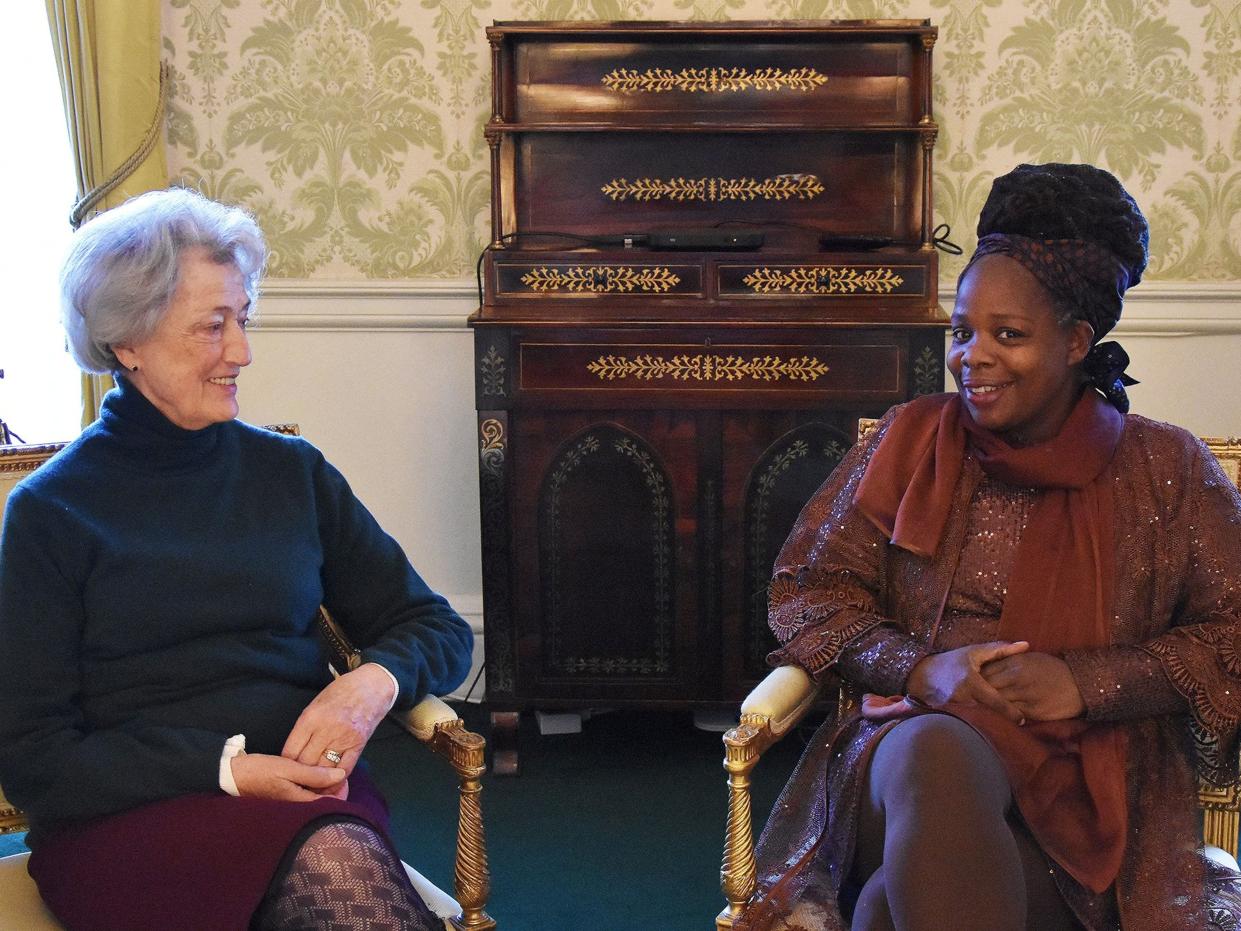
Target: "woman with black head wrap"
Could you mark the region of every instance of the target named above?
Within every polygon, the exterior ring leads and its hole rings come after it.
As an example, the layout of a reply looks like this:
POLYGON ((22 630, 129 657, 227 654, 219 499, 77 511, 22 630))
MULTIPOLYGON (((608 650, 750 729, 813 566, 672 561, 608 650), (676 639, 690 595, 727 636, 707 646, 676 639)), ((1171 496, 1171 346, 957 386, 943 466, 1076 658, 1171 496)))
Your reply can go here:
POLYGON ((858 709, 823 725, 780 798, 759 843, 760 893, 739 927, 1020 931, 1232 928, 1238 916, 1235 875, 1205 862, 1197 846, 1196 771, 1217 783, 1235 782, 1241 715, 1241 566, 1241 497, 1202 444, 1181 429, 1128 413, 1126 355, 1117 343, 1100 341, 1119 319, 1124 291, 1141 279, 1147 257, 1147 224, 1136 204, 1112 175, 1089 165, 1023 165, 996 181, 979 220, 979 246, 960 278, 947 363, 959 390, 896 407, 855 447, 804 510, 778 558, 770 591, 770 624, 783 646, 769 659, 866 694, 858 709))

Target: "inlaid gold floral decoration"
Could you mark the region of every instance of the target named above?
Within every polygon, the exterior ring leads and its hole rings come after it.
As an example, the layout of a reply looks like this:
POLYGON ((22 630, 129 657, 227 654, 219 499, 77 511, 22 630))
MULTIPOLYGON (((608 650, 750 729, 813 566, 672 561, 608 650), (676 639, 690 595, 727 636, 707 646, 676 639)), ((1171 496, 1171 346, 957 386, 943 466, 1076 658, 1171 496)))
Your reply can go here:
POLYGON ((490 417, 480 425, 481 446, 480 453, 484 455, 493 452, 498 451, 502 454, 505 448, 504 428, 500 421, 490 417))
POLYGON ((817 294, 886 294, 903 284, 904 279, 891 268, 868 268, 864 270, 846 266, 801 266, 788 268, 756 268, 742 279, 755 293, 766 294, 783 292, 817 294))
POLYGON ((744 67, 706 68, 684 68, 678 71, 665 68, 649 68, 642 71, 624 68, 614 69, 601 79, 602 85, 620 93, 662 93, 673 91, 692 93, 715 93, 738 92, 750 90, 771 91, 789 90, 808 92, 828 82, 827 76, 810 67, 786 69, 775 67, 758 68, 752 71, 744 67))
POLYGON ((612 381, 629 378, 648 381, 670 378, 674 380, 709 382, 750 380, 777 381, 785 377, 792 381, 813 382, 829 371, 829 367, 818 358, 807 356, 785 358, 771 355, 747 358, 735 355, 684 354, 666 358, 660 355, 640 354, 634 356, 607 354, 588 364, 586 369, 601 380, 612 381))
POLYGON ((580 293, 626 293, 630 292, 653 293, 663 293, 680 283, 680 277, 667 268, 660 266, 644 267, 588 265, 589 266, 543 267, 533 268, 521 277, 521 282, 532 290, 539 292, 566 291, 580 293))
POLYGON ((745 177, 736 178, 716 177, 658 179, 660 178, 614 179, 601 187, 601 192, 613 201, 653 201, 665 199, 675 201, 702 201, 811 200, 823 192, 824 187, 816 175, 805 173, 791 173, 760 179, 745 177))

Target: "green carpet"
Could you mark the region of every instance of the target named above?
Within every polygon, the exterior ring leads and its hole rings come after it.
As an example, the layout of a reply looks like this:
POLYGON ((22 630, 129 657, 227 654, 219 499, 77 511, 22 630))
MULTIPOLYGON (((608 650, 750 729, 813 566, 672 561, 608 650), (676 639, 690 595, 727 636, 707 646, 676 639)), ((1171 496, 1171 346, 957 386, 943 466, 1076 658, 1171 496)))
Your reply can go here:
MULTIPOLYGON (((484 777, 483 805, 493 882, 488 910, 502 928, 514 931, 653 931, 707 931, 724 903, 718 884, 727 801, 721 735, 693 729, 688 713, 615 712, 588 719, 581 734, 540 737, 531 722, 523 730, 521 746, 522 774, 517 777, 484 777)), ((394 836, 403 856, 443 888, 451 890, 455 835, 454 780, 449 767, 411 740, 375 739, 370 752, 376 778, 392 803, 394 836)), ((801 740, 795 735, 771 750, 756 771, 753 792, 756 832, 801 751, 801 740)), ((464 712, 471 728, 487 733, 472 707, 464 712)))

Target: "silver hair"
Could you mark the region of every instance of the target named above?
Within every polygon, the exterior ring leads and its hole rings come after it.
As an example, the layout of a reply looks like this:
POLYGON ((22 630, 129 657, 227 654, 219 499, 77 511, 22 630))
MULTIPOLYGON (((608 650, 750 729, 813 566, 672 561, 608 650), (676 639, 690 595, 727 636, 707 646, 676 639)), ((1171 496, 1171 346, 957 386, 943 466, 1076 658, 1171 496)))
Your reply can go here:
POLYGON ((174 188, 139 195, 87 222, 75 234, 61 272, 61 316, 72 356, 82 369, 99 374, 123 369, 111 347, 141 343, 152 335, 168 309, 178 283, 182 257, 188 249, 203 248, 215 263, 235 265, 243 277, 246 292, 253 306, 268 254, 263 236, 253 218, 241 208, 222 205, 188 189, 174 188))

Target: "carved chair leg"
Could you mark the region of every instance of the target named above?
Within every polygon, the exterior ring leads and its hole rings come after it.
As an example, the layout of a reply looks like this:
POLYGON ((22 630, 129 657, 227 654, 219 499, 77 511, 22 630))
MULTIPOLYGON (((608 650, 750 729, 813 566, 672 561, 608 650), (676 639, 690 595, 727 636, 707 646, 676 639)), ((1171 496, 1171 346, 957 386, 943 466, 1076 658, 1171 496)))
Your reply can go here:
POLYGON ((520 774, 518 748, 520 712, 491 712, 491 734, 493 765, 492 770, 496 776, 515 776, 520 774))
POLYGON ((435 740, 444 742, 448 750, 447 754, 460 778, 458 827, 454 885, 455 897, 462 907, 462 913, 449 921, 459 931, 487 931, 496 927, 496 922, 486 913, 485 908, 490 889, 490 879, 480 801, 481 785, 480 778, 485 770, 485 743, 479 735, 466 731, 461 721, 438 727, 435 740))
POLYGON ((732 928, 736 920, 741 917, 757 887, 757 870, 754 849, 750 789, 750 774, 761 753, 759 742, 766 728, 743 723, 724 734, 726 754, 724 766, 728 774, 729 799, 725 843, 720 875, 722 890, 729 904, 716 918, 716 927, 722 931, 732 928))
POLYGON ((1203 833, 1205 843, 1222 848, 1236 859, 1238 855, 1238 834, 1241 827, 1241 814, 1236 810, 1228 810, 1221 807, 1208 806, 1203 809, 1203 833))

